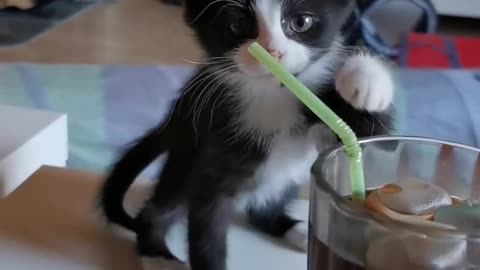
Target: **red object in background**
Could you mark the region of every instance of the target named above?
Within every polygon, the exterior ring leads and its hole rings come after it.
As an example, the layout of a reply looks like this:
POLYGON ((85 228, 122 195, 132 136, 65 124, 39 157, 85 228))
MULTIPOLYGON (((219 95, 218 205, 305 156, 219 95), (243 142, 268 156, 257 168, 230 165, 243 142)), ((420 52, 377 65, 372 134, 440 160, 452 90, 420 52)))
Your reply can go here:
POLYGON ((437 35, 413 33, 409 36, 405 45, 401 48, 399 57, 397 59, 401 67, 416 68, 430 68, 447 69, 462 68, 467 69, 480 68, 480 38, 458 37, 446 37, 437 35))

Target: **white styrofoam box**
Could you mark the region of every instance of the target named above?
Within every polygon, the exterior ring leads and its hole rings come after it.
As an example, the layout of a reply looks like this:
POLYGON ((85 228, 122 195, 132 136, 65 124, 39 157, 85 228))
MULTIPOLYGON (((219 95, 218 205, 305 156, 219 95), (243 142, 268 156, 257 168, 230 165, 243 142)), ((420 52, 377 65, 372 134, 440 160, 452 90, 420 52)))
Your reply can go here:
POLYGON ((0 105, 0 198, 9 194, 39 168, 43 165, 48 165, 60 167, 65 167, 68 156, 67 116, 63 114, 17 107, 0 105))

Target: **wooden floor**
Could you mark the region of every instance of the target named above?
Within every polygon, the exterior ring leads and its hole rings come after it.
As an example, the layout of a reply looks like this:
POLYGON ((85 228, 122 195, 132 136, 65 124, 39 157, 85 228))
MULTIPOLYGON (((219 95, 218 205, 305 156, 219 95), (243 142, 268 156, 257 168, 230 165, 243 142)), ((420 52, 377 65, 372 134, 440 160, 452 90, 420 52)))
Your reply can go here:
POLYGON ((185 63, 184 60, 199 60, 200 52, 192 38, 191 33, 183 23, 181 8, 164 4, 159 0, 119 0, 103 3, 63 24, 42 36, 23 46, 10 49, 0 49, 0 62, 67 63, 131 64, 166 63, 176 64, 185 63))
MULTIPOLYGON (((64 63, 111 64, 157 64, 161 63, 176 64, 186 63, 185 60, 198 61, 201 57, 200 51, 193 40, 191 33, 184 23, 182 17, 182 8, 163 4, 160 0, 106 0, 106 3, 101 4, 61 25, 23 46, 12 49, 0 49, 0 62, 64 63)), ((447 34, 462 34, 480 36, 480 21, 453 19, 441 19, 439 32, 447 34)))

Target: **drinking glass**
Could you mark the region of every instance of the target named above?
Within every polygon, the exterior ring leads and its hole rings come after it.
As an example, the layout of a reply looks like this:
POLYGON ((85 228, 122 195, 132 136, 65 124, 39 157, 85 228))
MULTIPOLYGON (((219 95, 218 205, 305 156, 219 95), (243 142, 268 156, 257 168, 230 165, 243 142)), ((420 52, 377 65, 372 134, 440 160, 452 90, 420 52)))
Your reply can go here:
MULTIPOLYGON (((429 226, 407 224, 387 218, 383 215, 375 214, 350 200, 351 190, 349 168, 349 161, 343 146, 337 146, 323 152, 312 167, 313 180, 311 190, 309 225, 308 270, 334 270, 357 269, 382 270, 431 269, 480 269, 480 226, 461 230, 454 230, 429 226)), ((386 184, 412 180, 425 182, 439 186, 446 190, 450 195, 476 202, 480 196, 480 162, 479 157, 480 149, 459 144, 431 139, 415 137, 373 137, 360 140, 363 156, 365 178, 367 191, 379 188, 386 184)))

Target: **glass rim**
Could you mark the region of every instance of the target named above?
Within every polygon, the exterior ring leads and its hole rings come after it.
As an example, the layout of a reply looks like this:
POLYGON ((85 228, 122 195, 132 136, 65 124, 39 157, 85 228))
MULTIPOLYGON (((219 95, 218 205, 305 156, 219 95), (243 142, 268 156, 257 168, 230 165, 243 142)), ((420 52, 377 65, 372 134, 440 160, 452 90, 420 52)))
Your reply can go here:
MULTIPOLYGON (((344 145, 337 144, 326 149, 320 153, 313 166, 311 171, 313 176, 315 186, 327 192, 334 206, 346 213, 367 222, 374 222, 376 226, 384 227, 387 230, 395 229, 400 231, 404 231, 421 234, 428 237, 439 238, 461 238, 476 239, 480 240, 480 231, 464 230, 453 230, 436 226, 425 226, 410 224, 392 219, 379 215, 374 214, 363 207, 355 204, 351 201, 340 195, 334 190, 325 178, 326 162, 340 151, 344 150, 344 145)), ((480 153, 480 149, 475 147, 445 140, 436 139, 418 136, 373 136, 364 138, 358 140, 360 145, 372 142, 393 141, 399 141, 415 143, 424 143, 441 144, 451 146, 455 148, 480 153)))

